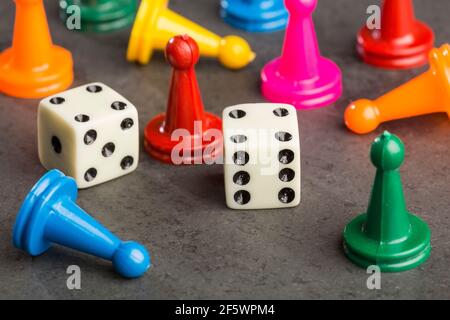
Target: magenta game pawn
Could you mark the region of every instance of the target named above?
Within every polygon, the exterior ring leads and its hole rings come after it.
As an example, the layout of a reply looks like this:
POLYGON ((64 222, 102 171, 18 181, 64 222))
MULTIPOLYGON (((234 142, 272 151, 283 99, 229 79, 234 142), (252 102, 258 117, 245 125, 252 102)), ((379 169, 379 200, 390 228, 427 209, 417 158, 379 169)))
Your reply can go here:
POLYGON ((261 72, 262 84, 262 93, 268 101, 291 104, 298 109, 307 109, 321 107, 334 103, 342 94, 342 75, 338 66, 332 61, 321 56, 319 49, 312 18, 312 14, 317 5, 317 0, 285 0, 285 4, 290 15, 284 41, 282 55, 268 63, 261 72))

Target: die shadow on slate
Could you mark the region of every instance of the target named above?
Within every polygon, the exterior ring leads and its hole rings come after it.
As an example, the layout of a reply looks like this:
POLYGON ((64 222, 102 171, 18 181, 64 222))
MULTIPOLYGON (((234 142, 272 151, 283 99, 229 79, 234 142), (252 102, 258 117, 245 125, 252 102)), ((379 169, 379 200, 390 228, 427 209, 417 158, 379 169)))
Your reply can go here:
MULTIPOLYGON (((225 202, 225 192, 223 172, 223 166, 219 164, 208 165, 209 168, 206 168, 207 165, 193 165, 190 169, 186 167, 180 167, 180 169, 184 170, 184 173, 189 173, 182 179, 178 179, 177 184, 182 190, 186 190, 194 196, 203 199, 208 204, 208 208, 212 203, 218 209, 223 209, 225 202)), ((157 163, 160 165, 167 165, 165 164, 157 163)))
POLYGON ((36 131, 36 108, 37 100, 29 100, 17 102, 17 99, 8 97, 3 98, 10 101, 4 111, 10 112, 14 115, 12 117, 14 120, 14 128, 12 132, 3 132, 7 135, 9 135, 9 144, 17 147, 8 151, 13 154, 16 153, 19 159, 14 163, 19 171, 25 173, 30 173, 36 178, 45 171, 41 166, 38 157, 36 145, 37 140, 36 131), (14 135, 13 132, 19 132, 20 132, 20 135, 14 135), (38 171, 36 175, 36 168, 38 168, 38 171))

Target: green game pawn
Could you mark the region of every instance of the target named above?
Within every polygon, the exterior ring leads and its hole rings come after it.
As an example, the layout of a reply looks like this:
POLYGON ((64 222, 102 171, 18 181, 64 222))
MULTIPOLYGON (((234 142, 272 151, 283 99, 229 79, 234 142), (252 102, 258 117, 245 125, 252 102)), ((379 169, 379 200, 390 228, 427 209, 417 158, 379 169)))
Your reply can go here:
POLYGON ((404 145, 398 137, 388 132, 385 132, 374 141, 371 150, 371 160, 377 170, 367 213, 358 216, 347 225, 343 233, 345 255, 358 266, 366 268, 371 265, 377 265, 382 272, 398 272, 408 270, 416 267, 427 260, 431 252, 430 237, 430 230, 424 221, 408 212, 405 203, 399 169, 404 160, 404 145))
POLYGON ((81 12, 81 27, 80 31, 91 32, 109 32, 128 27, 133 23, 137 10, 137 0, 65 0, 60 1, 61 15, 62 18, 65 22, 78 12, 81 12), (73 6, 78 6, 78 8, 73 6))

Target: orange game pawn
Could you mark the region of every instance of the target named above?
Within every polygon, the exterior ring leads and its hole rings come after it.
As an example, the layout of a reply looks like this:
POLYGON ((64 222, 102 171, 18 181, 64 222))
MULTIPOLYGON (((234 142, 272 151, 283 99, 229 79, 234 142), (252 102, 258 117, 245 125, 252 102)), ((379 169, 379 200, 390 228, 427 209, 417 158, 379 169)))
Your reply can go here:
POLYGON ((73 81, 73 63, 71 53, 63 48, 53 45, 46 17, 43 0, 15 0, 16 12, 12 47, 0 54, 0 92, 12 96, 22 98, 42 98, 67 89, 73 81))
POLYGON ((450 44, 445 44, 439 49, 433 49, 429 54, 430 68, 428 71, 412 80, 381 97, 373 101, 365 99, 359 100, 348 106, 345 112, 345 123, 348 128, 355 133, 360 134, 368 133, 376 129, 381 123, 393 120, 407 118, 415 116, 433 113, 446 112, 450 117, 450 44))

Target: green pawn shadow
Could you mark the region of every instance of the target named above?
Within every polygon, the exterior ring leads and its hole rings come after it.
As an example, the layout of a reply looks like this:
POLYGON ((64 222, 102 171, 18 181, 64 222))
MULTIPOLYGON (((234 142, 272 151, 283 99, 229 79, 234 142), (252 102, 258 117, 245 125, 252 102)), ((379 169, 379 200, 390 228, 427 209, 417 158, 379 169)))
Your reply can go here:
POLYGON ((404 160, 404 145, 398 137, 386 131, 373 142, 371 149, 371 160, 377 170, 367 212, 357 217, 346 226, 343 233, 345 255, 358 266, 366 268, 371 265, 377 265, 382 272, 398 272, 415 268, 427 260, 431 251, 429 227, 423 220, 407 211, 399 169, 404 160))

